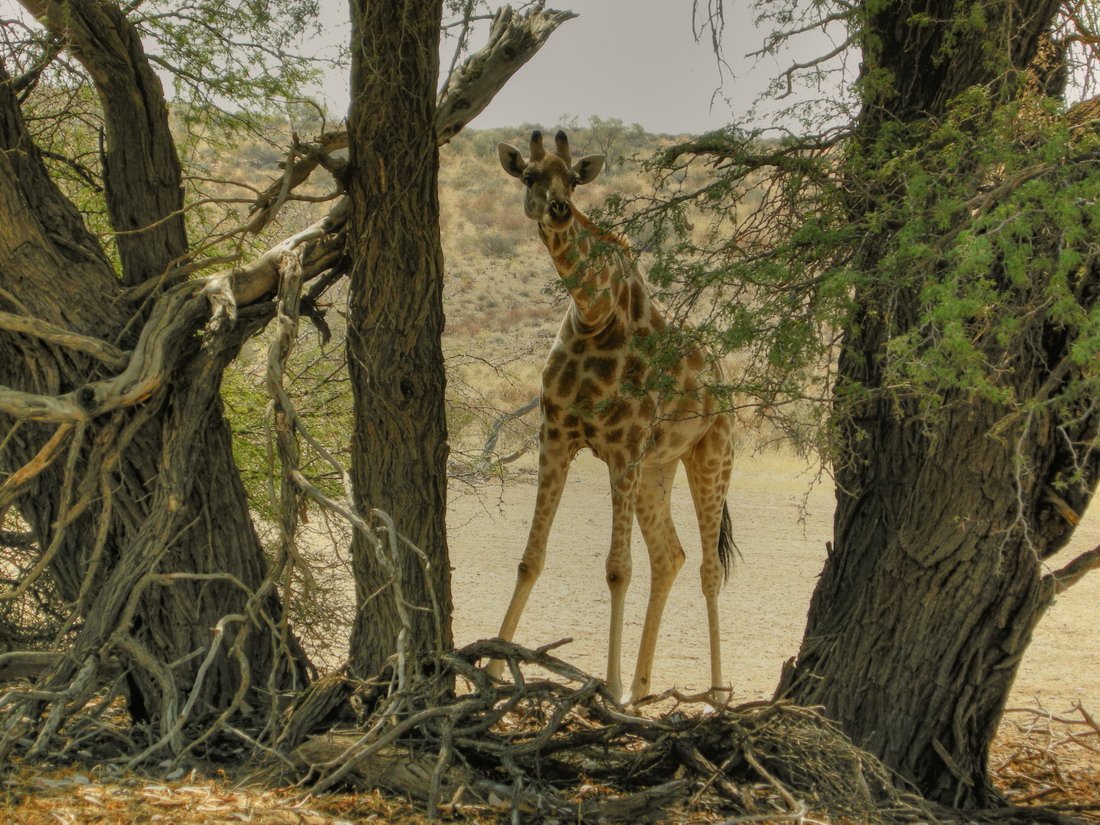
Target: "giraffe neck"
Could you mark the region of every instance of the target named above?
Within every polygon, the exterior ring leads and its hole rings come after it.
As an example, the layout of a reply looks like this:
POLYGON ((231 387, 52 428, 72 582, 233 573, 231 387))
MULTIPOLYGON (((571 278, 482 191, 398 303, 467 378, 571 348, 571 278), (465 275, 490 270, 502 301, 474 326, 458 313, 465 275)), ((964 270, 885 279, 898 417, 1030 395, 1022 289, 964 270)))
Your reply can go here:
POLYGON ((605 327, 630 298, 630 280, 637 278, 629 248, 622 238, 601 231, 582 213, 573 207, 573 220, 567 229, 561 232, 550 230, 539 223, 539 234, 572 298, 572 309, 576 314, 580 327, 594 331, 605 327))

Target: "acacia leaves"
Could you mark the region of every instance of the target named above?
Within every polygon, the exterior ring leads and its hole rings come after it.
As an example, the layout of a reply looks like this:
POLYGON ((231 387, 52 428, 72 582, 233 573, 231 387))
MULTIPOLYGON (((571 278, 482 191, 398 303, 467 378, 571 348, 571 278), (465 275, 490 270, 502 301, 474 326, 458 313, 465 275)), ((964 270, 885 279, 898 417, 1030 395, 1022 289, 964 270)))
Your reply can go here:
MULTIPOLYGON (((926 409, 947 398, 982 397, 1019 412, 1035 402, 1036 372, 1055 369, 1063 341, 1071 339, 1073 352, 1095 352, 1100 331, 1090 317, 1095 313, 1095 235, 1100 217, 1100 171, 1095 154, 1096 135, 1088 131, 1070 135, 1063 118, 1033 101, 996 106, 975 88, 953 106, 942 121, 913 124, 907 150, 887 169, 861 168, 861 175, 869 179, 908 181, 900 198, 879 200, 890 227, 877 238, 891 249, 868 274, 886 290, 914 290, 916 315, 892 319, 885 352, 885 385, 923 398, 926 409)), ((1074 354, 1080 381, 1095 382, 1097 373, 1088 360, 1074 354)))
POLYGON ((880 124, 876 134, 858 133, 776 142, 728 131, 668 150, 654 168, 664 193, 659 204, 635 205, 635 236, 644 237, 655 257, 650 273, 735 366, 728 389, 790 434, 827 433, 826 419, 840 420, 869 392, 917 399, 923 416, 969 398, 1004 404, 1006 417, 1066 401, 1065 415, 1079 415, 1081 398, 1100 396, 1096 355, 1100 352, 1096 235, 1100 224, 1100 137, 1092 125, 1070 129, 1064 111, 1050 99, 1024 96, 1007 104, 988 88, 974 87, 953 101, 941 118, 880 124), (834 387, 835 365, 843 339, 874 324, 884 345, 874 354, 874 387, 834 387), (1065 357, 1075 368, 1053 384, 1045 380, 1065 357))
POLYGON ((150 59, 173 77, 177 112, 183 103, 191 104, 189 111, 197 117, 228 102, 235 108, 269 114, 272 102, 303 97, 303 87, 319 78, 322 61, 302 54, 302 40, 319 32, 318 0, 247 0, 243 2, 182 4, 172 0, 158 0, 134 6, 129 18, 151 51, 150 59))

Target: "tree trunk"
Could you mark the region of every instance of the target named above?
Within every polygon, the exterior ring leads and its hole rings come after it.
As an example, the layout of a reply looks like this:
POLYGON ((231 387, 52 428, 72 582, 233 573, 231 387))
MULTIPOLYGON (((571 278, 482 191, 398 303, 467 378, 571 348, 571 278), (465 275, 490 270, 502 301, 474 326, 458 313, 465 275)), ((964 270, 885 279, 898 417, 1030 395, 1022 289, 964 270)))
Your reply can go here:
MULTIPOLYGON (((891 395, 882 375, 890 338, 917 328, 921 283, 866 284, 855 291, 856 313, 844 337, 838 372, 838 429, 842 451, 836 467, 837 497, 833 546, 813 598, 803 642, 787 695, 800 704, 821 705, 851 736, 931 799, 958 807, 988 806, 996 797, 986 772, 988 751, 1023 653, 1056 588, 1041 563, 1065 544, 1073 531, 1073 511, 1083 512, 1100 475, 1095 450, 1076 457, 1067 444, 1088 444, 1097 434, 1097 415, 1084 401, 1071 425, 1056 433, 1053 417, 1043 412, 1012 418, 1013 409, 957 391, 947 391, 941 408, 929 416, 915 399, 891 395), (1068 506, 1050 495, 1065 482, 1068 506)), ((985 10, 984 24, 964 26, 971 4, 929 1, 885 5, 869 18, 864 43, 865 73, 884 72, 894 83, 866 86, 858 140, 868 158, 884 124, 909 123, 943 114, 951 99, 973 84, 985 84, 1009 96, 1021 87, 1017 72, 1027 67, 1054 14, 1054 4, 1004 0, 985 10)), ((1061 366, 1072 362, 1065 330, 1038 318, 1008 377, 1018 398, 1031 399, 1057 392, 1073 377, 1061 366)), ((891 228, 863 240, 858 268, 872 273, 892 248, 891 228)), ((860 215, 881 208, 905 188, 885 185, 875 193, 853 186, 852 211, 860 215)), ((1088 302, 1095 301, 1097 272, 1091 267, 1078 290, 1088 302)), ((1012 294, 1003 272, 991 271, 989 277, 1012 294)))
POLYGON ((922 424, 897 421, 895 409, 881 409, 860 423, 866 446, 838 476, 838 505, 835 518, 835 544, 813 598, 791 695, 799 704, 822 705, 857 743, 875 754, 928 797, 953 806, 989 806, 993 801, 985 761, 1021 658, 1055 590, 1042 578, 1042 560, 1058 548, 1071 527, 1035 488, 1021 490, 1013 470, 1018 445, 1049 468, 1055 464, 1040 445, 990 436, 1005 410, 968 406, 949 413, 933 433, 922 431, 922 424))
MULTIPOLYGON (((438 0, 353 0, 353 64, 348 191, 351 204, 350 237, 362 240, 353 246, 348 333, 348 360, 356 412, 352 446, 352 474, 356 504, 364 511, 381 510, 391 518, 397 532, 427 555, 427 572, 416 554, 400 544, 395 573, 364 534, 357 534, 352 545, 359 608, 351 635, 352 673, 365 677, 379 674, 398 647, 399 635, 409 660, 451 642, 451 594, 445 532, 447 436, 444 391, 442 282, 443 266, 439 232, 435 108, 441 4, 438 0)), ((383 543, 392 538, 376 519, 383 543)))

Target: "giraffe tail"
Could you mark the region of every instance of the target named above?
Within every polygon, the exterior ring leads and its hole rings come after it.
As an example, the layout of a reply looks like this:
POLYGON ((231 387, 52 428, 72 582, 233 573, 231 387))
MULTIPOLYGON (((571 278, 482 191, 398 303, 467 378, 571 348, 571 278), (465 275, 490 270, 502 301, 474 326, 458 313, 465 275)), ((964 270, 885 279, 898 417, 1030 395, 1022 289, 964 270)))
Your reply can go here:
POLYGON ((734 551, 740 556, 740 552, 733 538, 731 517, 729 511, 728 502, 724 502, 723 510, 718 543, 718 557, 723 570, 723 582, 727 583, 734 564, 734 551))

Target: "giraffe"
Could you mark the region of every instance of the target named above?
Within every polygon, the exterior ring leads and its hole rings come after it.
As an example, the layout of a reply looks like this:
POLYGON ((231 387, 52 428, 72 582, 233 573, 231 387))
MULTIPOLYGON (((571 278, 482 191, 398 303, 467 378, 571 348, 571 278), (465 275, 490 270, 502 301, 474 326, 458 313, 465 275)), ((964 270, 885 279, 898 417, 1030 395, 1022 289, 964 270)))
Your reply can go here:
MULTIPOLYGON (((542 373, 537 497, 528 539, 518 570, 515 588, 500 629, 500 637, 511 641, 532 588, 543 568, 548 537, 571 462, 580 449, 588 447, 609 466, 612 504, 612 537, 604 571, 612 600, 606 682, 615 698, 623 697, 620 664, 625 595, 631 578, 631 529, 636 517, 649 553, 651 584, 638 656, 627 704, 651 693, 651 673, 660 622, 667 597, 685 557, 671 518, 671 488, 679 463, 684 466, 698 521, 702 546, 701 583, 707 611, 711 665, 710 699, 719 703, 729 697, 722 676, 717 595, 730 570, 732 537, 726 497, 732 471, 733 425, 705 384, 722 379, 718 365, 699 347, 684 353, 672 368, 659 370, 649 364, 640 345, 644 339, 667 328, 668 322, 653 300, 624 240, 600 232, 572 202, 573 189, 598 177, 605 158, 594 154, 572 162, 566 133, 558 131, 553 151, 545 150, 540 131, 531 134, 529 160, 508 143, 498 146, 503 169, 526 184, 525 215, 532 220, 572 298, 542 373), (672 380, 660 392, 644 390, 655 376, 672 380)), ((492 661, 489 673, 499 679, 504 662, 492 661)))

